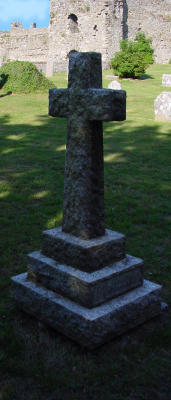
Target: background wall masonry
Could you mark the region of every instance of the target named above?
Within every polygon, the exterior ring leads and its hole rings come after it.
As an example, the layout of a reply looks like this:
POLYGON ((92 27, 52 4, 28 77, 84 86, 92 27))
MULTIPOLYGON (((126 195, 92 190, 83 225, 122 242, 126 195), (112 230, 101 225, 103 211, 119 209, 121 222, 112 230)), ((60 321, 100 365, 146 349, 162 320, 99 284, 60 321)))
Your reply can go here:
POLYGON ((138 32, 145 32, 146 36, 152 38, 152 45, 155 51, 155 61, 158 63, 168 63, 171 57, 171 0, 63 0, 50 0, 50 12, 49 27, 45 28, 36 28, 36 24, 33 23, 29 29, 24 29, 21 23, 17 22, 12 22, 10 31, 0 31, 0 65, 9 60, 20 60, 31 61, 41 70, 49 76, 58 71, 63 71, 67 69, 69 51, 94 51, 102 53, 103 68, 109 68, 111 58, 120 47, 120 40, 124 38, 134 39, 138 32))

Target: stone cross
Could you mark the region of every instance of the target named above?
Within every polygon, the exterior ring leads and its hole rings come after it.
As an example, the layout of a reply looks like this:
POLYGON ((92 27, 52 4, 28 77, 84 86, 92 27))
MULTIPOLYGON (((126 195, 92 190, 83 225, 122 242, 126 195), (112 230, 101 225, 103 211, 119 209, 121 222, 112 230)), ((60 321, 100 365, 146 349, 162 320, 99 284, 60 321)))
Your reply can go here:
POLYGON ((101 61, 100 54, 94 53, 76 53, 70 56, 69 75, 69 86, 67 90, 61 90, 51 89, 50 94, 50 115, 57 116, 64 116, 68 118, 68 126, 65 173, 63 227, 54 228, 43 232, 41 251, 37 251, 28 255, 28 272, 12 278, 13 286, 13 296, 18 306, 44 323, 75 340, 83 346, 92 349, 138 325, 143 323, 161 312, 160 286, 143 279, 143 260, 136 258, 125 253, 125 235, 104 228, 104 198, 102 126, 102 120, 124 120, 125 114, 126 92, 101 88, 101 61))
POLYGON ((75 52, 70 54, 69 63, 68 89, 51 89, 49 95, 49 115, 56 117, 67 117, 68 119, 65 172, 63 216, 63 221, 62 228, 63 232, 71 234, 84 239, 92 239, 104 235, 105 231, 104 214, 104 177, 103 154, 103 132, 102 121, 123 121, 126 117, 126 95, 125 91, 119 90, 102 89, 102 77, 101 54, 92 52, 84 53, 79 53, 75 52))

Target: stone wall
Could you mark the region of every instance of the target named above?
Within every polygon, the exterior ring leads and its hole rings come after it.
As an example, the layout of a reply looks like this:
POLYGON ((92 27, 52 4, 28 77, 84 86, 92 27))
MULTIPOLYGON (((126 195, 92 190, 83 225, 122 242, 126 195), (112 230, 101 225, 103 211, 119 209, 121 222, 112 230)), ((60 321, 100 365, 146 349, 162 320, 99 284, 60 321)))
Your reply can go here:
POLYGON ((155 61, 158 63, 168 63, 171 58, 171 0, 127 0, 128 14, 127 24, 128 28, 128 39, 134 39, 137 33, 141 31, 145 32, 146 36, 151 37, 152 39, 152 45, 155 51, 155 61))
MULTIPOLYGON (((66 69, 68 53, 73 50, 78 51, 95 51, 103 53, 103 68, 109 67, 109 62, 115 51, 119 50, 119 42, 122 35, 123 5, 123 1, 81 0, 59 0, 57 1, 52 1, 50 9, 50 35, 49 58, 49 64, 53 58, 54 66, 54 70, 61 70, 66 69)), ((53 66, 49 66, 50 70, 53 66)))
POLYGON ((49 35, 48 28, 35 28, 25 29, 21 26, 23 25, 15 26, 16 23, 11 25, 10 31, 0 31, 0 65, 8 60, 30 61, 36 64, 40 65, 40 69, 44 71, 46 70, 47 56, 49 45, 49 35))
POLYGON ((63 0, 50 0, 50 19, 48 28, 36 28, 36 24, 31 24, 30 29, 24 29, 21 23, 18 22, 12 23, 10 31, 0 31, 0 64, 8 60, 26 60, 34 63, 49 76, 56 71, 62 71, 67 69, 68 55, 70 51, 95 51, 102 52, 103 68, 108 68, 110 64, 110 60, 114 53, 119 50, 120 44, 120 39, 125 38, 134 39, 137 33, 141 31, 145 32, 147 36, 152 38, 156 62, 163 63, 168 63, 171 56, 171 0, 63 0))

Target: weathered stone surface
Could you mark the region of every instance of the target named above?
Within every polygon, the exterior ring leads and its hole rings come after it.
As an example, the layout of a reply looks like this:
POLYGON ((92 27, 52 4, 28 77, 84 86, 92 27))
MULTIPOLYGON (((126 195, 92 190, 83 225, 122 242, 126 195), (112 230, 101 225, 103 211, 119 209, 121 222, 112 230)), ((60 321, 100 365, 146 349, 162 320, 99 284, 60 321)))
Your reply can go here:
MULTIPOLYGON (((85 58, 82 53, 70 54, 69 65, 69 77, 68 82, 69 98, 73 89, 78 95, 75 103, 74 96, 71 96, 75 106, 69 111, 68 120, 68 127, 66 151, 65 172, 64 194, 63 213, 63 220, 62 227, 63 231, 87 239, 94 237, 103 235, 105 230, 104 225, 104 183, 103 160, 103 147, 102 124, 100 121, 87 121, 79 110, 79 93, 81 89, 96 88, 101 88, 102 76, 101 71, 101 58, 100 54, 90 53, 86 53, 85 58)), ((70 107, 74 106, 70 103, 70 107)), ((49 101, 51 104, 51 97, 49 101)))
POLYGON ((171 74, 163 74, 162 79, 162 86, 169 87, 171 87, 171 74))
POLYGON ((170 122, 171 122, 171 92, 163 92, 155 99, 154 104, 154 108, 155 120, 170 122))
POLYGON ((28 265, 29 277, 42 286, 61 294, 89 308, 91 308, 103 303, 110 299, 118 296, 134 288, 142 285, 143 281, 143 260, 128 255, 122 260, 100 270, 90 273, 84 272, 72 267, 56 263, 53 259, 45 257, 41 252, 34 252, 28 255, 28 265))
POLYGON ((78 342, 82 346, 92 349, 97 347, 107 341, 143 323, 160 313, 161 309, 161 305, 160 296, 161 286, 155 284, 145 280, 143 286, 130 292, 115 299, 111 300, 100 306, 89 309, 84 307, 49 290, 37 285, 27 279, 27 273, 12 278, 13 284, 13 295, 16 302, 22 310, 32 315, 72 339, 78 342))
POLYGON ((63 216, 62 230, 67 233, 80 237, 84 239, 89 239, 104 235, 105 230, 104 219, 104 183, 103 160, 103 152, 102 121, 115 120, 124 120, 126 117, 126 93, 123 91, 114 91, 101 88, 102 84, 102 74, 101 55, 98 53, 89 52, 87 53, 71 53, 69 59, 69 68, 68 89, 59 91, 55 89, 50 90, 49 101, 49 114, 53 116, 63 116, 68 117, 68 126, 66 150, 63 216))
POLYGON ((118 81, 114 80, 112 81, 108 84, 108 88, 110 89, 117 90, 121 90, 121 88, 122 90, 121 85, 118 81))
POLYGON ((71 53, 69 56, 69 67, 68 84, 68 88, 77 89, 102 88, 102 71, 101 54, 96 52, 91 52, 91 51, 86 53, 82 52, 71 53))
MULTIPOLYGON (((114 120, 121 121, 126 118, 126 92, 121 90, 118 93, 118 90, 96 89, 90 89, 84 90, 86 89, 49 89, 49 115, 54 116, 64 117, 68 117, 74 113, 78 118, 82 116, 85 120, 94 121, 110 121, 114 120)), ((118 85, 120 85, 117 81, 118 85)))
POLYGON ((68 234, 63 232, 61 228, 55 228, 43 232, 42 249, 42 253, 48 257, 51 257, 59 263, 66 264, 73 267, 84 271, 91 272, 100 268, 103 268, 116 261, 125 258, 125 237, 124 235, 107 229, 104 236, 99 237, 95 239, 84 240, 73 235, 68 234))

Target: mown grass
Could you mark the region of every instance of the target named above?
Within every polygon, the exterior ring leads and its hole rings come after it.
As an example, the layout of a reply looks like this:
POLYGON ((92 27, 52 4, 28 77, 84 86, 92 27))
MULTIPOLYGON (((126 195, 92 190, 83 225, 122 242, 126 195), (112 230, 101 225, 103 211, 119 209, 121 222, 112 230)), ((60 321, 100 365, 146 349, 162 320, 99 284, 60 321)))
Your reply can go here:
MULTIPOLYGON (((1 295, 0 306, 1 376, 0 399, 7 400, 104 400, 168 400, 170 396, 170 374, 169 370, 170 336, 169 311, 165 310, 161 316, 92 352, 83 350, 75 343, 37 322, 32 318, 17 310, 10 295, 10 276, 26 271, 27 253, 40 248, 42 230, 61 225, 66 133, 66 120, 48 117, 48 100, 46 94, 8 95, 1 91, 0 96, 0 190, 0 258, 1 268, 0 291, 1 295)), ((144 259, 144 269, 145 277, 163 285, 163 300, 170 304, 169 290, 170 286, 170 223, 171 219, 170 198, 170 124, 154 121, 153 105, 155 97, 162 91, 170 88, 161 88, 161 74, 170 72, 170 65, 153 65, 148 69, 146 79, 138 80, 125 80, 121 82, 123 89, 127 90, 127 121, 120 123, 113 122, 104 124, 105 194, 106 227, 127 234, 127 252, 144 259)), ((66 74, 57 74, 52 79, 58 87, 67 87, 66 74)), ((103 79, 106 88, 112 71, 105 71, 103 79)))

